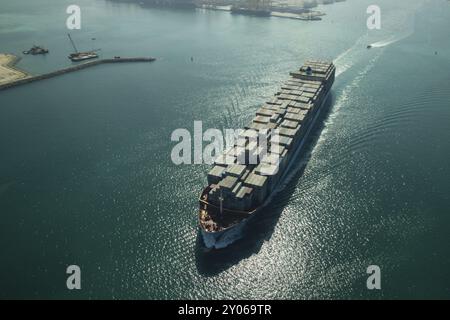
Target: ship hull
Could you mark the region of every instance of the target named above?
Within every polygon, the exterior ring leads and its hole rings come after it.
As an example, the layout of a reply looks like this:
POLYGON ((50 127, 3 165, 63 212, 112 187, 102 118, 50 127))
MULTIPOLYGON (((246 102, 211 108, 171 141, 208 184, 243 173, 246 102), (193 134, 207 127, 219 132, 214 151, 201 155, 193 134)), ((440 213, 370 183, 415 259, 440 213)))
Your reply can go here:
POLYGON ((70 58, 71 61, 76 62, 88 60, 98 58, 96 57, 85 57, 83 58, 70 58))
POLYGON ((69 59, 74 62, 84 61, 87 60, 99 58, 97 54, 86 54, 84 55, 73 55, 69 56, 69 59))
POLYGON ((213 232, 207 231, 202 228, 200 223, 200 228, 204 244, 207 249, 223 249, 240 239, 243 238, 244 234, 243 230, 250 221, 271 202, 275 194, 282 189, 281 186, 285 185, 288 181, 294 165, 297 163, 297 159, 300 157, 300 153, 304 146, 312 130, 315 126, 316 122, 320 115, 324 105, 330 95, 331 89, 329 89, 319 106, 301 142, 297 147, 290 162, 276 186, 272 190, 272 191, 261 206, 257 208, 250 214, 248 218, 242 220, 238 223, 224 230, 213 232))
POLYGON ((204 246, 208 249, 223 249, 242 238, 244 234, 243 230, 245 227, 249 219, 245 219, 237 224, 227 229, 221 231, 215 232, 211 232, 207 231, 202 228, 200 228, 204 246))

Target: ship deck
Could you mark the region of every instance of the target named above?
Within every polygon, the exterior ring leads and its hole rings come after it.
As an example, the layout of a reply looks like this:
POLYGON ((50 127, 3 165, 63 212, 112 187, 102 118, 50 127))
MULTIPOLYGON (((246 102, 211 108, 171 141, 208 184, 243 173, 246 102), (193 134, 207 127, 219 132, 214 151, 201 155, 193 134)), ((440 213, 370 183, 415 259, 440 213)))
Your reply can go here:
POLYGON ((218 207, 208 202, 208 193, 210 189, 209 187, 204 189, 199 200, 200 207, 199 208, 199 219, 200 227, 204 230, 210 232, 215 232, 222 231, 231 227, 237 224, 243 220, 248 218, 258 209, 256 208, 250 211, 243 211, 231 210, 226 208, 222 208, 222 210, 218 207))

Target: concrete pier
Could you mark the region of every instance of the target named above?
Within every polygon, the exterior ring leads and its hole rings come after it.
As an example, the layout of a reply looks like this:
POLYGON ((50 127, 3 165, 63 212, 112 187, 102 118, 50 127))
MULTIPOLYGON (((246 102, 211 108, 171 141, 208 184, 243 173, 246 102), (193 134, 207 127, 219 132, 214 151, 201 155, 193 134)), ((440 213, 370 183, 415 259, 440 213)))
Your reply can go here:
POLYGON ((0 84, 0 90, 3 90, 21 85, 26 84, 33 82, 51 78, 68 73, 77 71, 102 64, 115 63, 140 62, 152 62, 157 59, 152 57, 146 57, 128 58, 116 57, 118 58, 106 59, 100 59, 82 63, 69 67, 48 73, 40 75, 34 76, 30 76, 25 78, 2 84, 0 84))

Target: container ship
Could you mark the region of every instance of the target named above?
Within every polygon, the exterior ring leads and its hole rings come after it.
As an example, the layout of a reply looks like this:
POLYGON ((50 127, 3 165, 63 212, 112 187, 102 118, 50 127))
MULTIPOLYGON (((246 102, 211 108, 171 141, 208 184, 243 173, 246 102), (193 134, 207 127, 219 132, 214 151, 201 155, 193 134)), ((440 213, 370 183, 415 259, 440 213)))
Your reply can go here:
POLYGON ((244 226, 252 219, 269 203, 279 187, 286 180, 291 169, 297 164, 306 140, 318 117, 334 82, 336 69, 333 63, 329 62, 310 60, 297 71, 291 72, 289 80, 283 84, 280 91, 260 108, 251 122, 237 136, 233 147, 228 149, 216 158, 207 178, 208 184, 201 193, 199 200, 199 225, 205 247, 209 249, 222 249, 244 236, 244 226), (254 137, 263 133, 267 138, 265 145, 260 145, 254 137), (257 161, 249 161, 250 158, 257 161))

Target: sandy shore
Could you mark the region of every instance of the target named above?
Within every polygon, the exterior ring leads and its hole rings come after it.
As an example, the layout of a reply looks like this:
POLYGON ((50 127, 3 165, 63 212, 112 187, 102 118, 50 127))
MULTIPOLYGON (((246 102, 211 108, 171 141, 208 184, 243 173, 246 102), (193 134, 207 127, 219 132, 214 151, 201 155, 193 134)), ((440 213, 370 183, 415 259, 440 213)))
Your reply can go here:
POLYGON ((26 78, 30 76, 29 74, 23 71, 17 69, 13 66, 18 62, 19 58, 13 55, 9 54, 0 54, 0 85, 7 83, 13 82, 20 79, 26 78))

